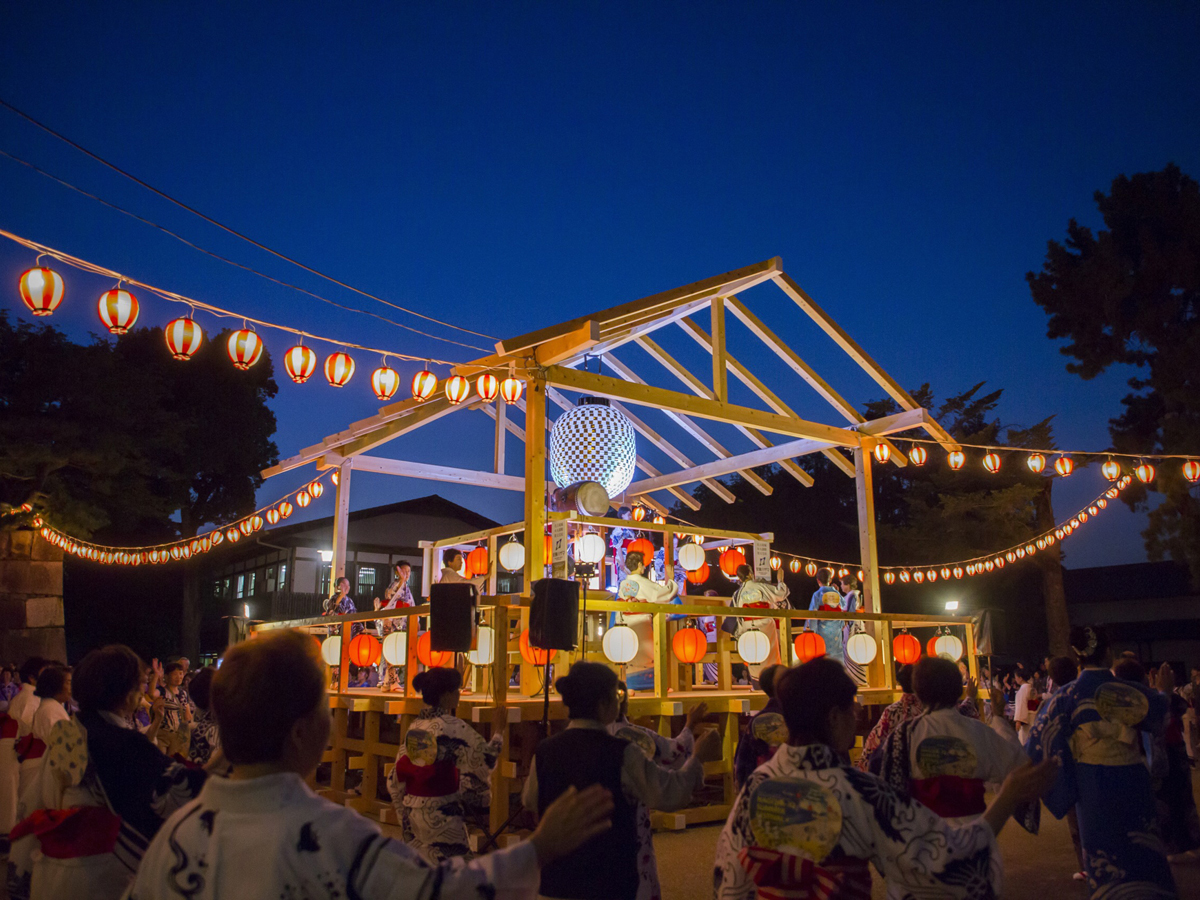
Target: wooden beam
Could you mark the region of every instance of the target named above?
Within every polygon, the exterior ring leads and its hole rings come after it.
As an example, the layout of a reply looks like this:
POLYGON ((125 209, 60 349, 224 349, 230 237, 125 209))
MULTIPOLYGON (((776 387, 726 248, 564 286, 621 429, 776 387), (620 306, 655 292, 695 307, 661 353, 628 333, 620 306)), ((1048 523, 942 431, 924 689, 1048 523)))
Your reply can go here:
POLYGON ((503 397, 497 397, 495 404, 495 422, 494 469, 497 474, 504 474, 505 468, 506 433, 507 415, 507 404, 503 397))
POLYGON ((417 462, 361 455, 350 458, 354 470, 429 480, 516 491, 524 491, 525 481, 524 477, 417 462))
POLYGON ((337 580, 345 575, 347 546, 348 542, 348 520, 350 503, 351 463, 347 460, 339 465, 338 482, 335 488, 335 505, 333 521, 333 535, 332 586, 336 589, 337 580))
POLYGON ((764 465, 817 452, 830 444, 809 439, 803 439, 778 444, 773 447, 754 450, 740 455, 695 466, 689 469, 639 481, 630 485, 629 492, 639 494, 697 480, 703 477, 715 477, 753 466, 764 465))
POLYGON ((876 529, 873 488, 873 476, 871 451, 876 441, 864 440, 862 445, 854 450, 856 473, 856 484, 860 561, 864 577, 862 588, 863 609, 868 612, 881 612, 876 529))
POLYGON ((546 520, 545 490, 546 472, 546 381, 540 373, 535 373, 528 379, 525 394, 526 411, 525 440, 525 562, 524 595, 532 595, 532 582, 544 577, 545 558, 543 536, 546 520))
POLYGON ((538 345, 533 351, 533 357, 539 366, 551 365, 573 357, 595 346, 600 340, 600 324, 594 320, 588 320, 571 332, 538 345))
POLYGON ((727 380, 725 322, 725 306, 723 298, 718 297, 710 304, 711 328, 712 337, 710 343, 710 351, 712 355, 712 378, 713 390, 716 399, 722 402, 727 402, 729 398, 727 380))

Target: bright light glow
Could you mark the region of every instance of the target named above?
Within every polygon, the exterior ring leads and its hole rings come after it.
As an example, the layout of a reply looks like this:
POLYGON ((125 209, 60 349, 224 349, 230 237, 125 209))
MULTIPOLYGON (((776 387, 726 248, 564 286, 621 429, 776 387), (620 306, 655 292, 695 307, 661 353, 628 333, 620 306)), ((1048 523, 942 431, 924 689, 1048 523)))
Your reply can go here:
POLYGON ((604 558, 606 551, 606 543, 601 536, 593 532, 584 533, 576 542, 576 557, 579 562, 590 564, 598 563, 604 558))
POLYGON ((639 645, 638 637, 632 629, 624 625, 617 625, 604 634, 602 642, 602 648, 605 655, 611 662, 619 664, 626 664, 636 656, 639 645))
POLYGON ((954 611, 958 609, 959 605, 959 601, 955 600, 950 601, 946 601, 945 606, 946 611, 954 611))
POLYGON ((599 482, 610 497, 619 496, 632 481, 636 458, 636 437, 633 427, 626 417, 610 406, 599 403, 583 403, 555 419, 550 436, 550 453, 551 475, 556 485, 563 487, 587 480, 599 482))
POLYGON ((248 603, 243 605, 244 615, 245 618, 249 618, 250 613, 249 612, 249 607, 248 603))
POLYGON ((394 631, 385 636, 382 645, 382 654, 386 662, 391 665, 405 665, 407 655, 407 633, 403 631, 394 631))
POLYGON ((468 652, 467 656, 470 663, 475 666, 487 666, 493 662, 495 654, 495 632, 490 626, 479 626, 477 633, 477 649, 468 652))
POLYGON ((327 563, 332 561, 333 557, 333 551, 322 550, 320 552, 322 561, 327 563))
POLYGON ((744 662, 753 665, 761 663, 766 659, 770 651, 770 641, 764 633, 756 629, 751 629, 741 635, 737 643, 738 652, 744 662))

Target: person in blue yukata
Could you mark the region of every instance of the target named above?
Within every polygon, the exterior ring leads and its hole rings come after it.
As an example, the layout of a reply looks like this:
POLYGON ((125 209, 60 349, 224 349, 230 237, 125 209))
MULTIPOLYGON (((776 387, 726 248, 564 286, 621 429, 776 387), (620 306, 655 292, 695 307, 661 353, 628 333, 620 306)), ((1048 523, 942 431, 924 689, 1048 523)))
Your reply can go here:
POLYGON ((1159 831, 1151 779, 1140 750, 1140 733, 1156 733, 1164 727, 1174 677, 1160 674, 1158 690, 1116 677, 1108 668, 1110 658, 1108 636, 1099 627, 1076 627, 1071 630, 1070 643, 1083 669, 1077 678, 1048 699, 1046 709, 1036 717, 1025 749, 1034 762, 1053 756, 1062 764, 1059 775, 1043 801, 1052 814, 1061 819, 1072 807, 1076 809, 1089 889, 1093 899, 1135 897, 1144 900, 1164 900, 1178 896, 1159 831))

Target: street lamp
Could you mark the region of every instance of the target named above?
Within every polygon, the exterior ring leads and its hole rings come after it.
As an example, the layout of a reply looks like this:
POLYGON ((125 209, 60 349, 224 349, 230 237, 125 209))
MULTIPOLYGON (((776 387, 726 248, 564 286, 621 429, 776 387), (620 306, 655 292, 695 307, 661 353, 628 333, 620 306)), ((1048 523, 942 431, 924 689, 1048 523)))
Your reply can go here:
POLYGON ((959 605, 959 600, 951 600, 945 602, 945 609, 949 612, 958 610, 959 605))

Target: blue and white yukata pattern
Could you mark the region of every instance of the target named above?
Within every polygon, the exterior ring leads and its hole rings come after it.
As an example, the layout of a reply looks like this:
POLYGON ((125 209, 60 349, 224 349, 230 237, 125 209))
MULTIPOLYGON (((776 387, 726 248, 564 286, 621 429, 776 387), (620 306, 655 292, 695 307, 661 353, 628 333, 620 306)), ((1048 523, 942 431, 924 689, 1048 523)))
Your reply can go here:
POLYGON ((1044 712, 1040 710, 1025 748, 1034 763, 1052 755, 1062 763, 1057 782, 1042 800, 1054 816, 1061 819, 1072 807, 1076 808, 1089 886, 1093 900, 1159 900, 1178 896, 1159 832, 1150 774, 1140 752, 1140 733, 1161 731, 1168 709, 1168 697, 1141 684, 1117 678, 1107 669, 1085 669, 1078 678, 1048 699, 1044 712))
MULTIPOLYGON (((825 642, 826 656, 844 664, 845 650, 845 639, 843 632, 846 623, 840 620, 827 619, 806 620, 805 627, 819 634, 825 642)), ((837 601, 828 605, 843 609, 844 600, 838 591, 828 586, 821 586, 814 593, 810 601, 809 611, 816 611, 825 605, 824 594, 830 593, 837 597, 837 601)))

